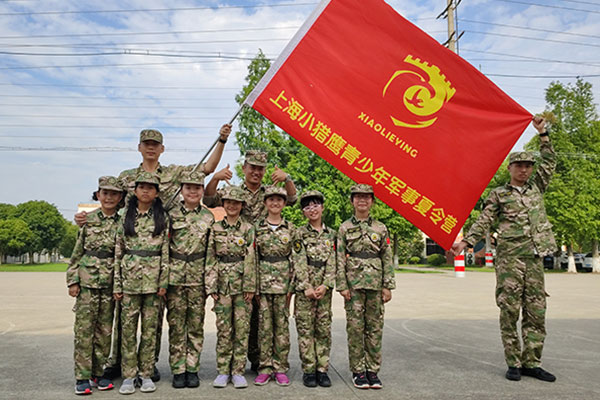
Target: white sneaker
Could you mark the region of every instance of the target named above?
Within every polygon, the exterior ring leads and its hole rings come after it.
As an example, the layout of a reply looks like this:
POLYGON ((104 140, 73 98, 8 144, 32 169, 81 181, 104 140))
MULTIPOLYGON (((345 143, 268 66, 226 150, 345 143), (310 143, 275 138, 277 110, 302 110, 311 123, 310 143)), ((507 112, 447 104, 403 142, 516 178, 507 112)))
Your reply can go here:
POLYGON ((126 394, 131 394, 135 393, 135 387, 134 380, 132 379, 124 379, 120 387, 119 392, 121 394, 128 395, 126 394))
POLYGON ((157 389, 154 383, 151 378, 141 378, 141 382, 142 380, 140 391, 145 393, 148 392, 153 392, 157 389))

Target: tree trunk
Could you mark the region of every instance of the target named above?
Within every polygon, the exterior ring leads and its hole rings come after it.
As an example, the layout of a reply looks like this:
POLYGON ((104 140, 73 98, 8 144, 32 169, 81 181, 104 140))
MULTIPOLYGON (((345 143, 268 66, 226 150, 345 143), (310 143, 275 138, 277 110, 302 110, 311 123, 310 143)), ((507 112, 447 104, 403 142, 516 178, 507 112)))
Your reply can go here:
POLYGON ((592 272, 596 273, 600 273, 600 262, 599 247, 599 243, 598 239, 594 239, 592 242, 592 272))
POLYGON ((568 267, 567 272, 572 273, 577 273, 574 257, 573 253, 573 249, 571 244, 570 243, 567 247, 568 257, 568 267))

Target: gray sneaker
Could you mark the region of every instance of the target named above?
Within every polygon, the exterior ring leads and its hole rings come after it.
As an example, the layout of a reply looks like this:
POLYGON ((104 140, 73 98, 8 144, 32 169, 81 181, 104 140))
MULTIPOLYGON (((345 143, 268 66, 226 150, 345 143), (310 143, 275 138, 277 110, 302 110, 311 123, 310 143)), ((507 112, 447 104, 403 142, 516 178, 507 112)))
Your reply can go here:
POLYGON ((128 395, 126 394, 131 394, 135 393, 135 388, 134 379, 124 379, 120 387, 119 392, 121 394, 128 395))
POLYGON ((230 377, 229 375, 228 375, 221 374, 217 376, 213 382, 213 387, 218 388, 224 388, 226 387, 230 377))
POLYGON ((248 386, 248 384, 244 376, 242 375, 232 375, 231 379, 234 386, 234 388, 247 388, 248 386))
POLYGON ((141 386, 140 391, 145 393, 148 392, 153 392, 157 389, 154 383, 151 378, 141 378, 141 386))

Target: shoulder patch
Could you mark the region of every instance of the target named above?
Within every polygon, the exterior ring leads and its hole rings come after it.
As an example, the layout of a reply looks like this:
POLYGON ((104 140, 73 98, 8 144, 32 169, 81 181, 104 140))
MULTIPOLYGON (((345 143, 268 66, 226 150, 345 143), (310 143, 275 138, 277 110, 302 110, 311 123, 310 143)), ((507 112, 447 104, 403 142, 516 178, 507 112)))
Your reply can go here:
POLYGON ((302 241, 300 239, 296 239, 293 244, 294 252, 295 250, 297 254, 298 253, 301 251, 302 247, 302 241))

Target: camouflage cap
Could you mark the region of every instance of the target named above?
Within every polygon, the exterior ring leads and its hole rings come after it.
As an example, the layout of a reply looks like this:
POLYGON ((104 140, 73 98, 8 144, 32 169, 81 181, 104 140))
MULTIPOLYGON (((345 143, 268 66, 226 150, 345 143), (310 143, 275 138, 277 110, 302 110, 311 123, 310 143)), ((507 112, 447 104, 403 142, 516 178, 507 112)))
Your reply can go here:
POLYGON ((149 183, 157 185, 161 184, 160 183, 158 176, 152 173, 144 171, 137 175, 135 182, 136 183, 149 183))
POLYGON ((246 201, 246 195, 245 191, 241 188, 237 186, 228 186, 224 188, 221 197, 222 200, 231 200, 235 201, 244 202, 246 201))
POLYGON ((257 150, 248 150, 245 155, 245 161, 246 163, 258 166, 266 166, 267 164, 267 153, 263 151, 257 150))
POLYGON ((200 172, 189 172, 183 174, 181 179, 180 182, 182 184, 187 183, 189 184, 204 185, 205 174, 204 174, 200 172))
POLYGON ((145 129, 140 132, 140 143, 149 140, 155 141, 162 144, 163 142, 163 136, 160 131, 153 129, 145 129))
POLYGON ((117 191, 123 192, 123 189, 119 182, 118 178, 117 178, 113 176, 101 176, 98 181, 98 185, 99 189, 103 189, 117 191))
POLYGON ((324 201, 324 196, 320 191, 316 190, 308 190, 301 194, 300 198, 300 202, 302 202, 303 199, 310 198, 317 198, 321 200, 322 201, 324 201))
POLYGON ((350 190, 351 194, 374 194, 373 188, 371 185, 363 184, 358 184, 351 186, 350 190))
POLYGON ((265 191, 265 195, 264 196, 265 200, 269 197, 277 195, 277 196, 281 196, 283 199, 287 201, 287 193, 285 189, 285 188, 277 186, 271 185, 273 186, 267 186, 265 191))
POLYGON ((528 151, 523 151, 525 152, 514 152, 509 155, 509 165, 515 162, 528 162, 535 163, 535 156, 533 153, 528 151))

